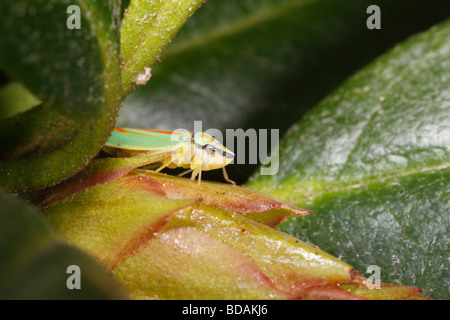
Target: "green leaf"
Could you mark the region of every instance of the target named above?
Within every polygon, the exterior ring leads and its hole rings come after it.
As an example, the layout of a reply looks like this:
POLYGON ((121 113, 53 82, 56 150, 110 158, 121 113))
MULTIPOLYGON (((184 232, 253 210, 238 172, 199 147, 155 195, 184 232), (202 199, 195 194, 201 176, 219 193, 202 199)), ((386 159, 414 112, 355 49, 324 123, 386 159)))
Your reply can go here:
POLYGON ((77 249, 63 242, 57 238, 49 226, 35 209, 21 201, 15 196, 0 192, 0 201, 3 205, 0 209, 0 266, 0 299, 123 299, 127 297, 110 275, 89 256, 77 249), (67 268, 72 265, 77 265, 81 272, 81 290, 69 290, 66 283, 71 273, 67 274, 67 268))
POLYGON ((65 25, 71 13, 67 14, 68 4, 62 0, 40 1, 30 4, 26 0, 1 2, 0 27, 6 35, 0 41, 0 68, 21 83, 43 102, 40 106, 0 122, 0 141, 2 148, 0 155, 0 185, 7 190, 18 192, 33 190, 53 185, 77 173, 95 157, 106 140, 113 125, 122 99, 134 86, 132 81, 142 70, 144 66, 151 66, 181 26, 202 2, 200 1, 162 1, 158 2, 132 1, 126 12, 121 32, 122 43, 119 43, 119 33, 120 19, 128 2, 112 1, 74 1, 70 4, 79 6, 81 15, 81 29, 70 29, 65 25), (122 90, 120 79, 121 69, 126 91, 122 90), (119 46, 121 45, 122 67, 119 60, 119 46))
MULTIPOLYGON (((276 128, 283 132, 311 107, 356 70, 376 57, 397 42, 416 32, 423 30, 446 18, 450 9, 450 3, 443 1, 405 0, 376 0, 371 2, 350 0, 264 0, 252 1, 230 0, 225 1, 213 0, 206 3, 182 28, 162 57, 162 62, 153 68, 151 81, 146 86, 141 86, 123 102, 117 126, 125 126, 171 130, 178 128, 192 129, 194 120, 203 120, 203 129, 214 128, 222 130, 233 128, 276 128), (382 30, 368 30, 366 26, 368 4, 378 4, 382 11, 382 30)), ((143 72, 143 66, 139 66, 139 73, 143 72)))
POLYGON ((341 257, 363 272, 372 264, 380 266, 383 281, 424 287, 425 293, 435 298, 448 299, 450 279, 448 269, 450 189, 450 139, 450 40, 448 36, 450 20, 418 36, 407 41, 393 49, 347 81, 290 130, 280 143, 279 154, 278 173, 272 176, 255 176, 249 186, 274 195, 295 205, 312 209, 314 213, 302 219, 292 219, 281 226, 282 230, 320 246, 324 250, 341 257))
MULTIPOLYGON (((110 269, 133 299, 297 299, 301 298, 320 299, 359 299, 364 298, 393 299, 424 299, 418 288, 393 286, 382 284, 377 296, 372 294, 364 280, 351 266, 299 240, 246 217, 248 210, 255 214, 265 214, 275 204, 276 200, 245 188, 203 181, 199 190, 197 184, 186 178, 172 177, 141 170, 134 170, 100 184, 94 184, 87 188, 77 188, 76 176, 70 184, 47 190, 51 203, 45 201, 45 212, 58 233, 70 242, 96 256, 103 265, 110 269), (217 190, 227 190, 226 194, 215 195, 217 190), (344 290, 340 286, 345 284, 350 286, 344 290), (61 191, 65 196, 57 196, 61 191), (202 197, 194 196, 200 192, 202 197)), ((98 169, 90 173, 93 181, 98 181, 98 169)), ((96 162, 97 169, 108 162, 96 162)), ((80 180, 81 185, 86 186, 86 180, 80 180)))
POLYGON ((185 0, 187 1, 165 0, 152 1, 144 0, 132 0, 125 12, 123 22, 121 28, 121 49, 122 71, 122 84, 125 96, 136 87, 136 77, 140 74, 144 74, 144 67, 151 67, 160 56, 164 48, 169 44, 180 28, 193 13, 203 4, 204 0, 185 0))
POLYGON ((11 82, 6 85, 0 89, 0 102, 1 110, 0 119, 8 118, 19 113, 27 110, 30 108, 40 104, 41 101, 39 100, 27 90, 24 86, 17 82, 11 82))
POLYGON ((14 1, 8 0, 2 2, 0 9, 1 16, 0 25, 4 34, 0 42, 0 66, 9 75, 22 83, 42 101, 52 101, 52 105, 62 113, 81 120, 94 116, 104 108, 104 86, 118 81, 117 73, 118 45, 119 34, 118 25, 119 1, 72 1, 70 5, 77 5, 80 9, 81 29, 69 29, 66 24, 71 13, 67 13, 69 4, 65 1, 55 0, 47 1, 39 0, 32 3, 24 0, 14 1))
POLYGON ((32 2, 21 0, 17 1, 3 1, 0 5, 0 27, 4 35, 0 40, 0 68, 13 78, 21 83, 37 97, 43 101, 43 105, 2 121, 0 133, 0 142, 3 147, 0 156, 0 186, 13 192, 40 188, 54 184, 74 174, 86 166, 97 153, 107 137, 118 110, 120 99, 119 38, 119 29, 120 1, 72 1, 71 4, 79 6, 81 15, 81 29, 68 29, 66 25, 68 2, 55 0, 49 1, 40 0, 32 2))
POLYGON ((117 158, 96 159, 83 171, 71 178, 53 187, 27 194, 29 200, 39 205, 40 208, 47 208, 75 194, 106 183, 127 175, 126 182, 133 184, 134 180, 141 180, 146 187, 159 195, 163 195, 169 199, 178 200, 195 200, 211 207, 218 208, 230 212, 238 211, 253 220, 274 227, 290 216, 306 216, 310 211, 295 207, 281 201, 269 195, 250 189, 229 184, 202 181, 200 186, 191 180, 158 173, 151 173, 144 170, 131 170, 149 163, 153 163, 161 156, 157 155, 145 155, 126 158, 117 158))

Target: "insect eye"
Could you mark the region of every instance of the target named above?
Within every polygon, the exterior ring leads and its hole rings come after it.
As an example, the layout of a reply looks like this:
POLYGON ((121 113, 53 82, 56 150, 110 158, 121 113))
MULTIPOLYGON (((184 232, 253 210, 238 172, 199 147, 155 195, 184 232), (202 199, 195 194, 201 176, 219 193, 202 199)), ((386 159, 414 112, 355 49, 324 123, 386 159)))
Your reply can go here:
POLYGON ((213 153, 216 151, 216 148, 211 145, 206 145, 205 149, 213 153))

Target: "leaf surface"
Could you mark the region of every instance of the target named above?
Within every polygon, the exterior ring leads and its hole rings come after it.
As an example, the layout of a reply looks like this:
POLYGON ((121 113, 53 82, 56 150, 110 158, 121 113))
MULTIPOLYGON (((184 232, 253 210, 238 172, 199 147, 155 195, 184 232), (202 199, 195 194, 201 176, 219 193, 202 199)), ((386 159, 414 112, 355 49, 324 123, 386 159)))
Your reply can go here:
POLYGON ((62 241, 56 235, 37 210, 14 196, 1 191, 0 198, 2 205, 0 209, 0 261, 0 298, 5 299, 123 299, 127 297, 118 284, 111 277, 92 257, 62 241), (73 272, 67 272, 68 267, 76 264, 80 269, 81 290, 70 290, 66 283, 73 272))
POLYGON ((281 226, 282 230, 318 245, 326 251, 342 257, 363 273, 371 264, 381 267, 383 280, 408 285, 416 285, 425 288, 427 293, 436 298, 448 298, 449 273, 448 268, 450 188, 449 176, 450 142, 450 44, 448 34, 450 22, 447 21, 401 44, 354 76, 312 110, 304 119, 292 127, 280 143, 279 172, 272 176, 255 176, 249 186, 274 195, 295 205, 312 209, 315 213, 302 220, 293 219, 281 226))

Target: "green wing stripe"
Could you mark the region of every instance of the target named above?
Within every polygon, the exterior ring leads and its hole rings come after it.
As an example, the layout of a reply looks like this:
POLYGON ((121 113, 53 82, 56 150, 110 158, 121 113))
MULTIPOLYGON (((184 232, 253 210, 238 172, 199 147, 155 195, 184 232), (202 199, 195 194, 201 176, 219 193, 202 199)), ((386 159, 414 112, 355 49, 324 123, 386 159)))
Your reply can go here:
POLYGON ((123 128, 114 128, 109 139, 106 143, 105 146, 113 148, 118 148, 128 150, 138 150, 149 151, 155 149, 170 149, 175 147, 182 142, 183 142, 190 138, 190 134, 184 134, 179 132, 163 131, 145 129, 123 128))

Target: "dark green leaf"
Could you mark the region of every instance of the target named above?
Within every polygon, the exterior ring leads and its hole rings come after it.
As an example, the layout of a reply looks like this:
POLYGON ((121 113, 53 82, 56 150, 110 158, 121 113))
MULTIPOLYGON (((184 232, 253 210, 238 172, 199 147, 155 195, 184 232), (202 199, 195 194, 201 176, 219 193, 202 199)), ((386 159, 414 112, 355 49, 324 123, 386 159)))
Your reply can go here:
POLYGON ((83 120, 101 111, 104 107, 105 80, 117 80, 117 61, 119 32, 118 27, 119 1, 86 1, 80 0, 68 2, 57 0, 18 1, 6 0, 0 4, 0 25, 3 35, 0 41, 0 67, 12 77, 18 80, 43 101, 49 101, 64 114, 83 120), (77 5, 80 9, 81 29, 69 29, 66 24, 71 13, 67 13, 69 5, 77 5))
POLYGON ((19 81, 44 102, 40 108, 34 108, 20 115, 1 121, 0 142, 2 146, 0 169, 0 184, 6 189, 18 191, 40 188, 56 183, 74 174, 84 167, 95 156, 106 139, 116 115, 120 101, 119 36, 119 20, 120 10, 119 1, 72 1, 71 5, 78 5, 81 10, 81 29, 68 29, 66 25, 68 3, 64 1, 20 1, 3 1, 0 5, 0 25, 3 35, 0 39, 0 67, 13 78, 19 81))
MULTIPOLYGON (((269 0, 247 1, 236 0, 218 1, 213 0, 206 3, 186 24, 162 57, 162 63, 154 66, 150 83, 140 87, 123 102, 117 126, 125 126, 171 130, 182 128, 192 130, 194 120, 203 120, 203 129, 214 128, 222 130, 240 128, 278 128, 281 135, 307 111, 348 76, 398 42, 445 19, 450 11, 450 2, 435 0, 379 0, 373 1, 337 0, 269 0), (367 8, 370 4, 380 5, 382 13, 382 30, 368 30, 366 26, 367 8)), ((239 183, 244 183, 255 169, 254 165, 230 165, 230 177, 239 183)), ((220 174, 207 173, 208 179, 220 180, 220 174)))
POLYGON ((312 209, 314 213, 302 219, 293 219, 281 226, 281 229, 309 241, 355 265, 363 273, 371 263, 382 267, 382 280, 423 287, 426 293, 436 298, 448 298, 450 279, 448 270, 450 189, 450 90, 450 40, 449 36, 450 20, 398 46, 346 82, 289 131, 280 143, 280 161, 278 174, 271 176, 255 176, 250 186, 275 195, 295 205, 312 209))
POLYGON ((449 16, 450 4, 441 1, 409 0, 392 1, 316 0, 265 0, 251 1, 231 0, 223 1, 213 0, 207 2, 184 26, 162 57, 162 62, 153 68, 151 81, 145 86, 140 87, 124 101, 118 121, 119 126, 165 129, 185 128, 191 131, 194 120, 202 120, 204 129, 215 128, 222 130, 230 128, 277 128, 284 131, 320 99, 346 77, 400 40, 415 32, 425 29, 449 16), (369 4, 378 4, 382 11, 382 29, 373 31, 366 28, 366 10, 369 4))
POLYGON ((0 211, 0 268, 0 299, 122 299, 127 297, 117 284, 105 270, 90 257, 79 250, 64 243, 56 237, 48 225, 35 209, 19 200, 17 197, 1 192, 0 197, 1 206, 0 211), (67 268, 71 265, 77 265, 81 271, 81 290, 69 290, 66 283, 71 273, 67 273, 67 268))

